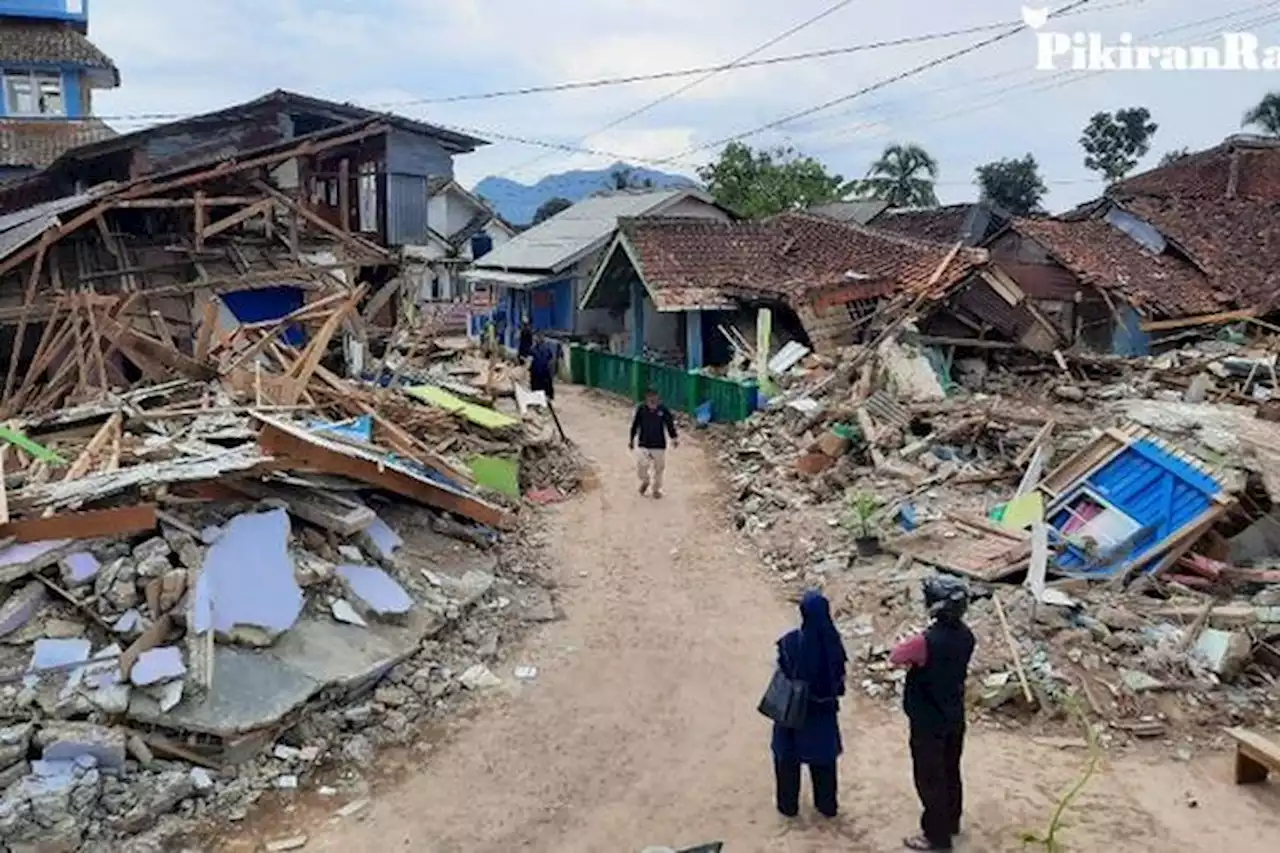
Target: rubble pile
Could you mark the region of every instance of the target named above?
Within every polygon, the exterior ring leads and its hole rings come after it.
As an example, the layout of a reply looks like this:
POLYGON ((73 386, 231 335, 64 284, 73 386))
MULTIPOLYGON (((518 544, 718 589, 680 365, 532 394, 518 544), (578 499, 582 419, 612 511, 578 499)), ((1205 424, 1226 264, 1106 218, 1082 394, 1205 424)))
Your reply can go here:
POLYGON ((7 843, 99 844, 103 850, 143 830, 176 831, 190 816, 239 816, 266 791, 298 788, 327 760, 368 763, 377 744, 407 739, 420 719, 444 710, 459 691, 502 684, 501 646, 520 623, 557 618, 538 544, 517 530, 515 510, 526 491, 576 488, 580 458, 561 443, 545 411, 499 399, 511 414, 433 385, 484 361, 456 347, 415 376, 391 358, 393 376, 382 385, 321 372, 306 389, 312 403, 283 404, 259 368, 255 390, 242 390, 226 375, 203 381, 180 378, 107 393, 60 410, 21 413, 4 427, 0 584, 0 837, 7 843))
POLYGON ((969 620, 979 638, 971 701, 993 723, 1063 724, 1077 709, 1106 728, 1105 742, 1118 746, 1146 737, 1209 739, 1218 727, 1280 720, 1280 528, 1273 502, 1280 497, 1280 458, 1266 408, 1276 384, 1263 343, 1227 336, 1151 357, 1129 359, 1056 353, 1037 364, 1026 354, 943 363, 907 329, 872 346, 850 346, 830 356, 809 355, 771 378, 777 387, 768 407, 734 428, 717 428, 735 524, 757 543, 766 561, 794 591, 817 584, 828 591, 854 662, 851 682, 872 698, 897 701, 904 675, 887 660, 895 641, 924 626, 919 581, 938 570, 967 578, 975 595, 969 620))

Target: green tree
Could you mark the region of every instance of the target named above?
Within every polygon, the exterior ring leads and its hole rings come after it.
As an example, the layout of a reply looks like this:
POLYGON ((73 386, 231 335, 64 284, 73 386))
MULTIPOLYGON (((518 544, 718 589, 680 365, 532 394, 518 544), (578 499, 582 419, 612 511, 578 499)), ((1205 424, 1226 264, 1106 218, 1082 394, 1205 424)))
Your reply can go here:
POLYGON ((560 197, 554 197, 542 203, 536 211, 533 220, 531 224, 536 225, 554 216, 564 210, 572 206, 573 203, 567 199, 560 197))
POLYGON ((1166 152, 1161 158, 1159 162, 1160 167, 1167 166, 1177 162, 1185 157, 1189 156, 1190 152, 1188 148, 1184 147, 1166 152))
POLYGON ((1243 127, 1256 126, 1267 135, 1280 136, 1280 92, 1271 92, 1264 96, 1258 104, 1245 113, 1242 123, 1243 127))
POLYGON ((1091 170, 1098 172, 1110 183, 1118 181, 1130 172, 1149 151, 1152 139, 1158 128, 1157 124, 1150 121, 1150 113, 1145 107, 1119 109, 1115 113, 1099 112, 1092 116, 1083 132, 1080 142, 1086 153, 1084 165, 1091 170))
POLYGON ((1033 155, 1029 153, 1018 159, 1007 158, 981 165, 976 170, 976 181, 979 186, 982 198, 1017 216, 1025 216, 1043 211, 1040 202, 1048 190, 1040 175, 1038 165, 1033 155))
POLYGON ((893 207, 935 207, 939 204, 935 188, 939 169, 936 160, 919 145, 894 143, 886 147, 880 158, 871 165, 866 178, 858 182, 857 189, 860 196, 887 202, 893 207))
POLYGON ((750 218, 770 216, 789 210, 799 210, 842 199, 849 189, 842 175, 829 173, 824 165, 814 158, 800 155, 791 148, 780 148, 756 150, 740 142, 732 142, 725 147, 716 161, 697 170, 699 177, 718 203, 750 218))
POLYGON ((654 187, 654 181, 650 178, 639 179, 635 175, 635 170, 630 166, 621 163, 611 171, 610 176, 614 190, 641 189, 639 188, 649 189, 654 187))

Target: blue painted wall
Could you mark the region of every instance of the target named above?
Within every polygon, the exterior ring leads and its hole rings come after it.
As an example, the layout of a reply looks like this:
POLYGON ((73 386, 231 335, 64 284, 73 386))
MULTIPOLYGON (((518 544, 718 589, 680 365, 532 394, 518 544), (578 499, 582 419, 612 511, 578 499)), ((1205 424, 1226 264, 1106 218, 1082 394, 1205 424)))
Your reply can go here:
POLYGON ((1141 317, 1134 308, 1122 304, 1118 308, 1119 320, 1113 328, 1112 350, 1113 354, 1132 357, 1148 355, 1150 351, 1150 336, 1141 330, 1141 317))
POLYGON ((561 279, 535 288, 528 293, 532 325, 535 331, 573 331, 573 279, 561 279))
POLYGON ((686 365, 688 369, 695 370, 703 367, 703 334, 702 311, 698 310, 685 313, 685 333, 686 365))
MULTIPOLYGON (((1209 475, 1146 440, 1135 443, 1086 478, 1084 484, 1115 507, 1149 530, 1135 541, 1132 551, 1117 562, 1140 557, 1184 525, 1202 515, 1212 506, 1214 497, 1222 491, 1222 486, 1209 475)), ((1058 560, 1059 567, 1068 572, 1111 574, 1119 565, 1090 568, 1087 555, 1070 546, 1058 560)), ((1050 507, 1049 524, 1059 532, 1068 523, 1068 512, 1050 507)))
POLYGON ((0 15, 8 15, 73 21, 88 23, 89 0, 39 0, 0 0, 0 15), (78 11, 70 11, 78 7, 78 11))
MULTIPOLYGON (((279 319, 300 309, 303 304, 304 293, 300 288, 288 286, 277 286, 264 288, 237 291, 221 294, 222 299, 236 319, 243 323, 251 323, 279 319)), ((301 326, 295 325, 286 329, 283 336, 286 343, 296 347, 306 342, 305 332, 301 326)))

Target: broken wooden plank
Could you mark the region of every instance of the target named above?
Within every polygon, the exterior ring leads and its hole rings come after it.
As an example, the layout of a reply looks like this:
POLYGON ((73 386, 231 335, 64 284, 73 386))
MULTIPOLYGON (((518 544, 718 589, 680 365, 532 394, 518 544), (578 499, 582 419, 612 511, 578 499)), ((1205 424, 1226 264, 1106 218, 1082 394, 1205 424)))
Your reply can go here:
POLYGON ((168 614, 163 614, 129 646, 120 657, 119 666, 123 678, 127 681, 131 675, 131 671, 141 654, 164 643, 173 628, 173 618, 168 614))
POLYGON ((261 214, 269 213, 275 203, 269 199, 262 199, 237 212, 204 227, 197 232, 200 240, 205 240, 247 221, 261 214))
POLYGON ((447 484, 431 481, 386 457, 347 446, 307 432, 292 424, 275 420, 261 413, 255 413, 255 418, 264 425, 259 438, 260 449, 267 455, 291 461, 315 471, 343 476, 401 495, 493 528, 510 529, 514 528, 514 518, 505 510, 447 484))
POLYGON ((351 536, 366 529, 376 521, 377 516, 371 509, 358 501, 349 499, 335 493, 316 489, 305 490, 289 486, 245 479, 227 484, 233 488, 257 499, 277 499, 287 504, 291 514, 301 519, 345 537, 351 536))
POLYGON ((110 416, 103 424, 64 476, 63 481, 68 482, 79 478, 91 470, 97 458, 119 432, 122 426, 122 415, 119 411, 110 416))
POLYGON ((66 539, 90 539, 151 531, 155 529, 158 521, 155 504, 141 504, 132 506, 64 513, 44 518, 33 518, 13 521, 0 525, 0 537, 12 536, 20 542, 54 541, 66 539))

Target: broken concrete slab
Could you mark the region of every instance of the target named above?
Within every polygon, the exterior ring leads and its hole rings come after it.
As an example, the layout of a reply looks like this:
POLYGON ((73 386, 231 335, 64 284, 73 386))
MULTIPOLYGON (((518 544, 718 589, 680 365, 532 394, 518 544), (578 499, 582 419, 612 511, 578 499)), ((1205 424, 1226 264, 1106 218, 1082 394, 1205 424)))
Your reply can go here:
POLYGON ((489 593, 496 581, 496 576, 490 573, 476 570, 468 570, 459 578, 423 570, 423 574, 433 585, 438 587, 450 598, 458 602, 463 609, 469 608, 489 593))
POLYGON ((465 689, 475 691, 494 688, 502 686, 502 681, 483 664, 476 664, 466 670, 459 678, 459 682, 465 689))
POLYGON ((135 686, 144 687, 162 684, 183 677, 187 672, 181 649, 175 646, 161 646, 143 652, 139 655, 130 672, 130 680, 135 686))
POLYGON ((27 670, 29 674, 24 680, 26 686, 33 687, 39 680, 38 672, 54 670, 65 670, 73 665, 83 663, 89 660, 92 647, 88 639, 41 639, 34 642, 32 657, 27 670))
POLYGON ((399 583, 382 569, 371 566, 347 564, 337 567, 337 574, 359 605, 377 618, 402 617, 413 609, 414 601, 399 583))
POLYGON ((215 647, 212 686, 204 698, 189 697, 165 714, 154 698, 136 690, 130 702, 129 717, 139 722, 225 737, 252 732, 275 723, 326 686, 355 687, 370 682, 415 653, 424 639, 441 631, 444 621, 424 613, 411 613, 406 625, 374 624, 366 629, 324 620, 303 619, 268 649, 251 651, 232 646, 215 647))
POLYGON ((0 584, 8 584, 58 563, 75 544, 70 540, 47 541, 15 543, 0 550, 0 584))
POLYGON ((9 597, 0 608, 0 638, 7 636, 20 629, 36 615, 48 600, 47 588, 38 581, 31 581, 9 597))
POLYGON ((331 612, 334 618, 340 622, 361 627, 367 627, 368 623, 364 620, 350 603, 343 599, 336 599, 331 602, 331 612))
POLYGON ((363 536, 371 552, 381 560, 389 562, 393 560, 397 551, 404 545, 403 539, 384 521, 379 517, 375 515, 373 521, 364 529, 363 536))
POLYGON ((289 517, 286 511, 278 509, 269 512, 244 514, 233 518, 208 552, 197 582, 193 606, 194 632, 201 635, 211 628, 229 638, 241 627, 261 630, 271 638, 287 630, 297 621, 304 603, 302 591, 296 580, 293 562, 288 553, 289 517))
POLYGON ((24 722, 0 728, 0 768, 6 768, 19 761, 26 759, 35 726, 29 722, 24 722))
POLYGON ((67 589, 74 589, 88 585, 93 582, 101 568, 101 562, 90 552, 76 552, 68 555, 60 561, 60 571, 63 584, 67 589))
POLYGON ((201 701, 185 701, 166 713, 155 699, 142 691, 134 691, 130 701, 128 717, 139 722, 195 732, 228 736, 247 733, 272 724, 302 704, 319 689, 320 685, 300 671, 261 651, 218 645, 213 654, 213 687, 201 701))
POLYGON ((126 635, 132 634, 137 632, 141 629, 142 623, 142 615, 135 609, 129 609, 119 617, 112 626, 112 630, 116 633, 126 635))
POLYGON ((1250 660, 1252 648, 1252 641, 1246 633, 1223 631, 1206 627, 1199 636, 1193 650, 1207 665, 1210 671, 1222 678, 1229 679, 1237 675, 1250 660))
POLYGON ((126 735, 122 729, 83 723, 57 722, 43 724, 36 736, 36 745, 42 748, 42 759, 47 762, 69 761, 74 762, 86 756, 91 756, 99 767, 119 770, 124 768, 127 756, 126 735))

